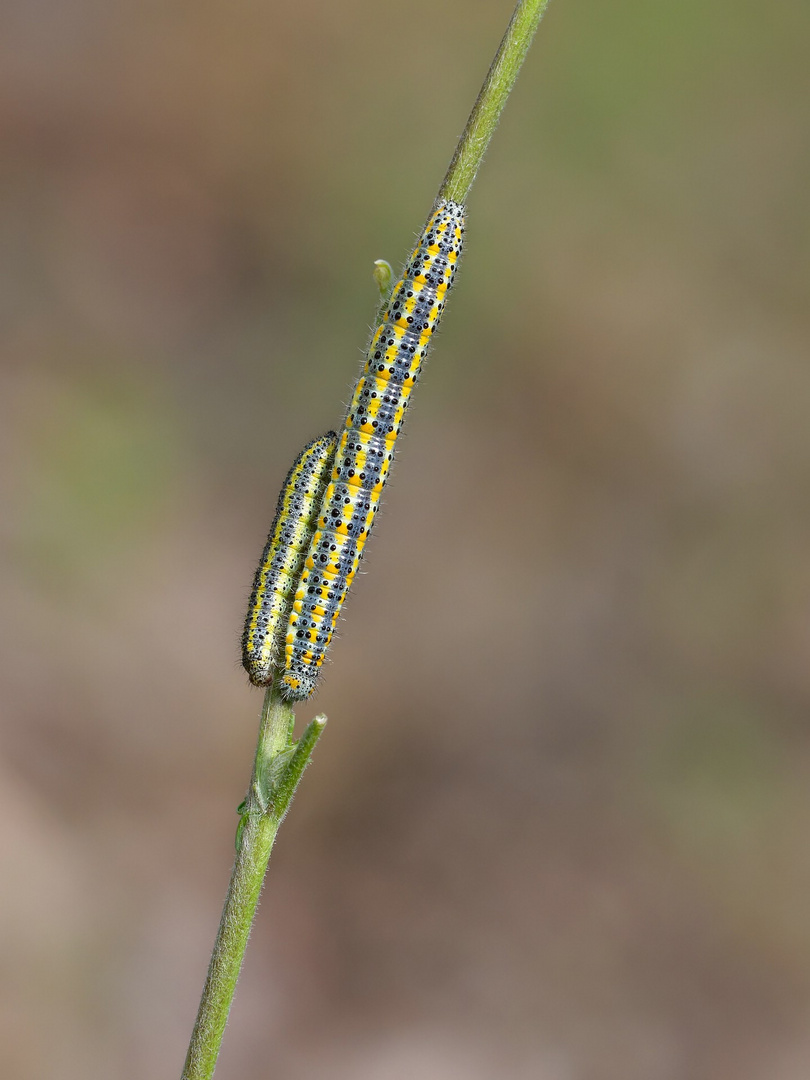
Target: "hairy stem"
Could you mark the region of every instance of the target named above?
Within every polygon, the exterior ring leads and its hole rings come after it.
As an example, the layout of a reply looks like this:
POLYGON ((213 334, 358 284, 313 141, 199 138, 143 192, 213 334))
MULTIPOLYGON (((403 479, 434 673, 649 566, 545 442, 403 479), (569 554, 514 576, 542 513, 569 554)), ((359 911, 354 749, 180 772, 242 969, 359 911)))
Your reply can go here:
POLYGON ((549 0, 519 0, 458 144, 439 192, 439 198, 462 203, 466 200, 506 102, 515 82, 549 0))
POLYGON ((297 743, 292 739, 293 711, 270 688, 266 693, 262 711, 252 778, 245 802, 236 857, 218 931, 182 1076, 184 1080, 210 1080, 213 1074, 250 931, 275 837, 326 720, 320 716, 311 723, 297 743))

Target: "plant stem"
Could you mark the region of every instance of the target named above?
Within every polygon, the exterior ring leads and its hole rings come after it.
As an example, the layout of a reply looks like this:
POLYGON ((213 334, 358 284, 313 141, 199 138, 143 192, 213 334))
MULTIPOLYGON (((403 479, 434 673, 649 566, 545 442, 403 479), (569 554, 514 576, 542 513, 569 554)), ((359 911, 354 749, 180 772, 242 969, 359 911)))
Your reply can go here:
POLYGON ((439 192, 439 198, 462 203, 466 200, 508 97, 511 92, 540 21, 548 4, 548 0, 519 0, 469 118, 439 192))
POLYGON ((184 1080, 210 1080, 213 1074, 250 931, 275 837, 312 752, 325 724, 325 717, 318 717, 311 723, 297 743, 292 738, 294 716, 291 708, 280 700, 271 688, 265 694, 252 777, 244 807, 240 839, 226 899, 182 1076, 184 1080))
MULTIPOLYGON (((326 721, 324 717, 314 719, 296 744, 293 738, 294 716, 291 707, 282 702, 271 686, 265 695, 253 772, 240 823, 235 863, 181 1080, 210 1080, 213 1074, 250 931, 275 837, 326 721)), ((457 147, 438 197, 464 203, 549 0, 519 0, 457 147)))

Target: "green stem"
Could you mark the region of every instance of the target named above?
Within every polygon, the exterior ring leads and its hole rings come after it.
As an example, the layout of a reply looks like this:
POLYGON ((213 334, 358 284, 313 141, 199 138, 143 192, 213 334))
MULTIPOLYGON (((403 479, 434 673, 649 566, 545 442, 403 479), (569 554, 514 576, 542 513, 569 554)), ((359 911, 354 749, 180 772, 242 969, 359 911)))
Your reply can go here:
POLYGON ((319 716, 307 728, 297 744, 292 737, 294 716, 291 708, 280 700, 272 689, 268 689, 263 705, 252 778, 244 806, 240 839, 226 899, 182 1076, 184 1080, 210 1080, 213 1074, 250 931, 275 837, 326 720, 319 716))
POLYGON ((513 87, 540 21, 548 4, 548 0, 519 0, 469 118, 439 192, 439 198, 462 203, 466 200, 508 97, 513 87))
MULTIPOLYGON (((182 1077, 186 1080, 208 1080, 212 1078, 251 927, 275 837, 326 721, 320 716, 311 723, 297 743, 293 740, 294 713, 270 688, 265 697, 251 782, 240 822, 236 859, 182 1077)), ((464 203, 513 86, 549 0, 519 0, 463 133, 439 193, 439 198, 464 203)))

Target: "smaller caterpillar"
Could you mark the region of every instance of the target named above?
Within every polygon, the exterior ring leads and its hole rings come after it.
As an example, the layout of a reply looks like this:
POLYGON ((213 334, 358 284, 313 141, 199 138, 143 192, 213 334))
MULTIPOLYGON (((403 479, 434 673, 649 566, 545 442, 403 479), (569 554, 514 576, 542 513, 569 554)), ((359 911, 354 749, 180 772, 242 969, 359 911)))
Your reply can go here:
POLYGON ((275 517, 255 576, 242 637, 242 662, 253 685, 264 687, 270 683, 276 665, 283 657, 284 639, 293 597, 314 531, 323 496, 331 470, 337 441, 336 433, 331 431, 306 445, 290 469, 280 493, 275 517))

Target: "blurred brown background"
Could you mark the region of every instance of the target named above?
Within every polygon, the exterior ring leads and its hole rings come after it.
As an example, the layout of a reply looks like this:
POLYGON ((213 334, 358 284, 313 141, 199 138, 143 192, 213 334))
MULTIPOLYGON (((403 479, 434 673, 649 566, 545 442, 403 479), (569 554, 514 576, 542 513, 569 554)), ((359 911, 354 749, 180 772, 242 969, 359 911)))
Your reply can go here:
MULTIPOLYGON (((412 414, 386 503, 317 700, 298 713, 328 712, 330 724, 277 848, 218 1071, 218 1080, 491 1080, 804 1080, 810 1073, 810 500, 809 233, 810 9, 805 0, 554 1, 471 198, 466 263, 412 414)), ((374 309, 373 259, 400 263, 427 211, 511 8, 511 0, 259 4, 243 0, 6 0, 0 39, 0 281, 3 601, 0 964, 0 1073, 11 1080, 155 1080, 178 1077, 225 889, 261 702, 237 663, 243 608, 283 475, 302 443, 340 421, 374 309)))

